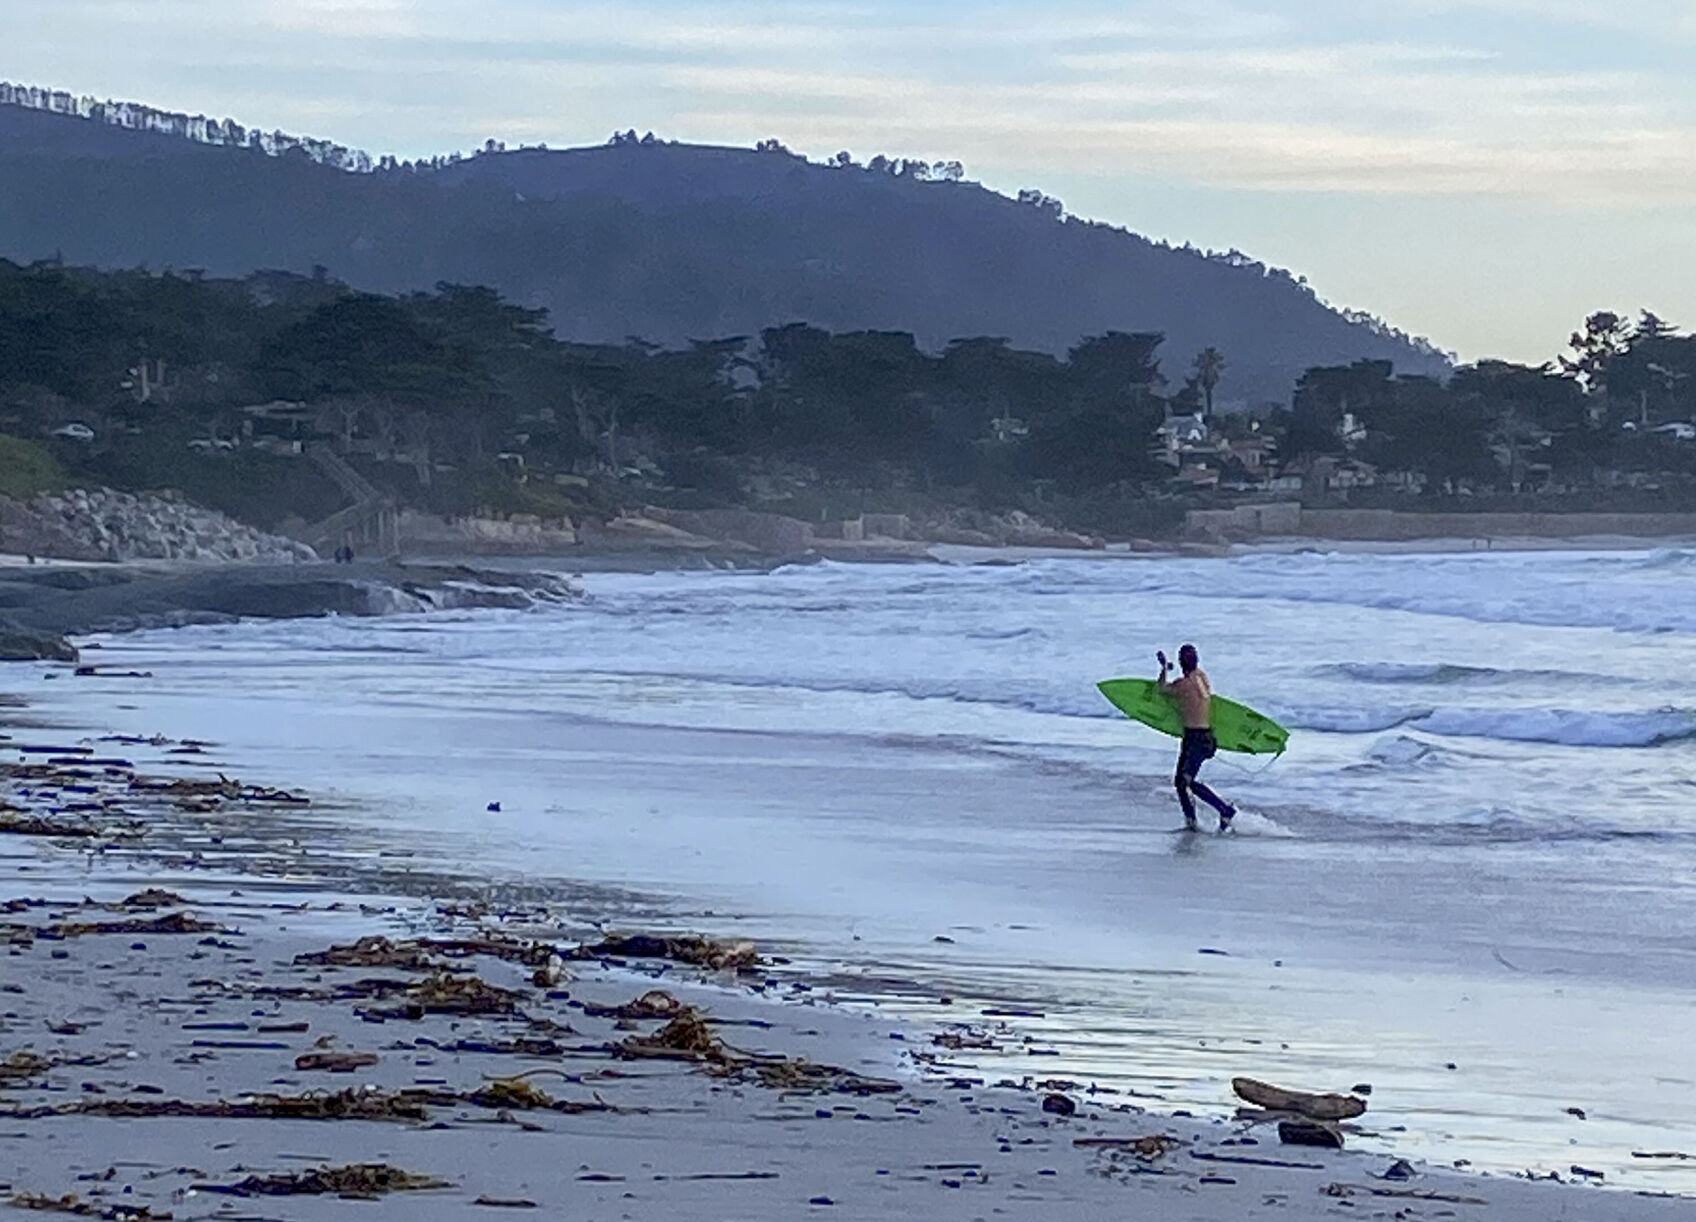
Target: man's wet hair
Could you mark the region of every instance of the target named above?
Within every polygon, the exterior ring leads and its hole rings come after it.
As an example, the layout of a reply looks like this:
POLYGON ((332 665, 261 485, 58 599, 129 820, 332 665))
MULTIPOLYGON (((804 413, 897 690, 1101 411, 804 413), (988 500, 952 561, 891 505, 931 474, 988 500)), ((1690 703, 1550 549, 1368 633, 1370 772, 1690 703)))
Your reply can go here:
POLYGON ((1184 644, 1179 651, 1179 663, 1181 668, 1186 671, 1192 670, 1199 664, 1199 656, 1196 647, 1192 644, 1184 644))

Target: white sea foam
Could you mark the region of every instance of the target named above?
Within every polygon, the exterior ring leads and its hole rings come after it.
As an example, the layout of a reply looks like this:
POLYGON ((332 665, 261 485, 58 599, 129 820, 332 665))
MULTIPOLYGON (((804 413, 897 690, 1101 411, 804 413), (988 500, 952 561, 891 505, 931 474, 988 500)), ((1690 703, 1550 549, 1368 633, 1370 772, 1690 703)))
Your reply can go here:
POLYGON ((1232 824, 1233 835, 1279 839, 1295 839, 1297 834, 1281 825, 1270 817, 1257 812, 1239 807, 1238 812, 1232 824))
POLYGON ((1672 708, 1654 712, 1586 712, 1558 709, 1454 709, 1440 709, 1409 724, 1415 728, 1436 735, 1607 748, 1650 747, 1696 737, 1696 713, 1672 708))
POLYGON ((1373 744, 1367 751, 1367 757, 1377 763, 1393 767, 1404 767, 1434 762, 1439 756, 1438 751, 1430 745, 1406 735, 1396 735, 1383 738, 1373 744))

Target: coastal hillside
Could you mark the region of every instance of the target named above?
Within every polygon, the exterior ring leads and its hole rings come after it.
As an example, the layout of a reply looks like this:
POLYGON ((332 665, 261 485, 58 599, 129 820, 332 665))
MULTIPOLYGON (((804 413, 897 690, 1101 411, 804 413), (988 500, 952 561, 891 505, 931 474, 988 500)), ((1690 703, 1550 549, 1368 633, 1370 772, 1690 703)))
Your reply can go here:
POLYGON ((1162 372, 1172 387, 1183 382, 1195 354, 1211 346, 1227 355, 1218 399, 1285 402, 1304 369, 1368 359, 1391 361, 1400 373, 1446 374, 1444 356, 1375 320, 1329 307, 1296 277, 1246 258, 1170 248, 1129 232, 1068 217, 1059 202, 1032 190, 1012 199, 965 180, 961 167, 894 161, 812 163, 773 145, 754 150, 679 145, 624 137, 598 148, 501 150, 413 165, 157 111, 120 123, 103 107, 19 105, 16 90, 0 109, 0 255, 22 262, 50 258, 92 266, 197 269, 219 276, 320 267, 355 288, 386 293, 429 288, 442 281, 490 285, 516 304, 548 310, 555 333, 572 341, 617 342, 634 335, 669 347, 801 321, 833 331, 901 330, 932 351, 961 336, 1002 336, 1020 347, 1061 354, 1086 337, 1112 331, 1164 333, 1162 372))

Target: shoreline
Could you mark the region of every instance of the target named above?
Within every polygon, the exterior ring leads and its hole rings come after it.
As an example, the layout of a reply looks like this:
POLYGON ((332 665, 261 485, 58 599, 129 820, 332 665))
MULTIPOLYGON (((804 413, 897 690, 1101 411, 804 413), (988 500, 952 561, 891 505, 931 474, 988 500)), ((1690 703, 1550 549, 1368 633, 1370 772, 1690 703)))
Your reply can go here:
MULTIPOLYGON (((6 779, 12 803, 53 819, 115 820, 118 798, 141 837, 101 836, 91 856, 59 847, 79 841, 0 836, 7 889, 8 979, 6 1057, 27 1050, 57 1064, 0 1094, 0 1179, 10 1190, 183 1211, 210 1199, 192 1186, 353 1162, 386 1162, 449 1187, 383 1198, 399 1217, 459 1217, 479 1199, 620 1210, 638 1218, 734 1215, 764 1220, 842 1205, 857 1216, 976 1218, 992 1208, 1012 1217, 1103 1216, 1138 1201, 1166 1216, 1208 1220, 1309 1215, 1333 1199, 1387 1208, 1436 1202, 1530 1222, 1582 1201, 1588 1219, 1680 1217, 1687 1199, 1608 1191, 1416 1166, 1411 1179, 1383 1179, 1393 1156, 1281 1146, 1268 1127, 1145 1111, 1128 1097, 1081 1083, 1006 1082, 955 1055, 994 1028, 993 1014, 922 1026, 830 1000, 843 981, 773 960, 752 976, 605 954, 576 959, 571 948, 638 921, 657 934, 735 930, 735 917, 686 914, 593 886, 567 895, 516 895, 469 878, 419 876, 343 809, 277 790, 136 790, 133 777, 217 773, 215 745, 92 742, 88 777, 63 778, 98 793, 69 795, 44 773, 6 779), (350 1087, 432 1091, 425 1117, 327 1120, 97 1115, 108 1102, 204 1104, 350 1087), (661 1032, 670 1018, 607 1013, 658 987, 699 1012, 722 1045, 847 1070, 824 1088, 803 1076, 729 1073, 708 1055, 625 1058, 607 1048, 661 1032), (388 954, 340 968, 296 959, 371 936, 438 939, 462 949, 425 948, 439 970, 512 992, 513 1010, 372 1018, 441 972, 388 954), (567 1108, 525 1107, 522 1093, 485 1107, 468 1098, 491 1081, 520 1076, 567 1108), (350 1052, 378 1058, 342 1073, 291 1067, 294 1058, 350 1052), (105 923, 121 928, 45 937, 39 929, 105 923), (69 1106, 74 1114, 7 1120, 14 1110, 69 1106), (176 931, 157 923, 187 918, 209 924, 176 931), (132 768, 92 763, 120 750, 132 768)), ((30 726, 26 738, 40 746, 83 746, 78 730, 30 726)), ((300 1198, 301 1218, 337 1208, 300 1198)))
POLYGON ((79 661, 77 636, 252 619, 293 619, 332 615, 367 616, 485 608, 519 610, 581 598, 576 579, 588 574, 648 574, 692 571, 761 573, 824 562, 873 565, 1010 566, 1040 561, 1115 562, 1305 554, 1366 555, 1440 555, 1572 551, 1616 551, 1696 548, 1696 537, 1594 535, 1554 538, 1523 536, 1397 540, 1332 539, 1295 536, 1233 542, 1141 541, 1087 549, 887 542, 823 544, 797 555, 625 545, 532 555, 437 556, 361 561, 348 565, 322 563, 28 561, 20 555, 0 553, 0 661, 79 661))

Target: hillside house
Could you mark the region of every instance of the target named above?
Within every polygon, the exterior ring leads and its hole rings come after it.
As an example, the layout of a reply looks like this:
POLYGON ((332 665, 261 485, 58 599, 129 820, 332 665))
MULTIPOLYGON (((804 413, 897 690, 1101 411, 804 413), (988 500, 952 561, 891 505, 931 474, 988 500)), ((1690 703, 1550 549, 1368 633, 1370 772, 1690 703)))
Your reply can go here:
POLYGON ((241 408, 241 442, 258 451, 285 456, 299 456, 312 441, 328 439, 330 435, 320 429, 320 410, 307 404, 282 400, 275 400, 268 403, 241 408))
POLYGON ((1377 470, 1372 465, 1350 458, 1338 458, 1330 456, 1320 456, 1311 460, 1304 473, 1303 490, 1310 494, 1346 494, 1354 489, 1374 487, 1378 482, 1377 470))
POLYGON ((1184 467, 1186 455, 1217 453, 1217 446, 1213 441, 1210 427, 1200 413, 1169 416, 1156 428, 1153 448, 1156 459, 1176 468, 1184 467))
POLYGON ((1275 438, 1256 430, 1245 436, 1225 442, 1225 450, 1229 457, 1239 464, 1252 476, 1263 477, 1269 474, 1275 465, 1278 446, 1275 438))

